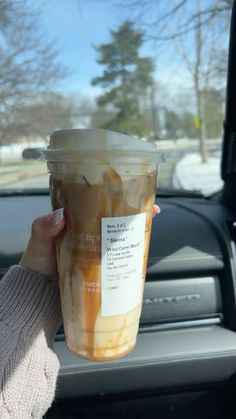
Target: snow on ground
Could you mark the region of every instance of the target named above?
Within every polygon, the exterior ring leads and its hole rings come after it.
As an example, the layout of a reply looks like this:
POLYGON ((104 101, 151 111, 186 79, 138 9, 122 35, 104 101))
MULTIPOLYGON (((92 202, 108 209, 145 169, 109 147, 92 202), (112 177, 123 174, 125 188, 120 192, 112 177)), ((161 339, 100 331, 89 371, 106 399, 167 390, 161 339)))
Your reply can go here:
POLYGON ((39 147, 46 148, 46 143, 42 141, 38 140, 39 141, 35 140, 30 142, 15 143, 8 145, 3 145, 0 149, 0 157, 2 162, 9 162, 22 160, 22 153, 25 148, 32 147, 39 147))
POLYGON ((209 158, 207 163, 201 163, 201 157, 199 153, 189 153, 180 160, 177 164, 174 171, 173 176, 173 183, 175 188, 178 188, 190 190, 196 190, 200 191, 205 195, 209 195, 221 189, 223 183, 220 176, 220 153, 217 153, 209 158))

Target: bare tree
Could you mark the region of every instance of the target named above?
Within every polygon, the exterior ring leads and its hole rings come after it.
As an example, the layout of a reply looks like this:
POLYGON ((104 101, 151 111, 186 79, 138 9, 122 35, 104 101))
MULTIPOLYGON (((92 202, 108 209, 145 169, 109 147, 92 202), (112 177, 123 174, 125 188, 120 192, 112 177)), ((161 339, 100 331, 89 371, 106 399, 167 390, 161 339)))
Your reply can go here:
POLYGON ((56 129, 64 129, 73 128, 73 117, 76 107, 74 101, 60 94, 48 92, 46 93, 42 93, 33 103, 29 104, 18 110, 15 116, 15 124, 10 129, 10 136, 16 141, 23 136, 31 139, 35 137, 44 139, 46 143, 50 134, 56 129))
MULTIPOLYGON (((174 44, 179 55, 192 77, 193 87, 196 105, 196 121, 198 125, 199 139, 200 149, 203 163, 207 161, 206 133, 206 129, 204 97, 208 89, 216 86, 219 81, 226 78, 226 68, 225 51, 227 47, 227 35, 229 27, 229 18, 233 0, 174 0, 170 1, 164 0, 127 0, 125 5, 129 7, 130 12, 134 14, 133 18, 146 30, 146 39, 155 41, 161 45, 168 43, 174 44)), ((121 7, 121 0, 113 0, 113 2, 121 7)))
MULTIPOLYGON (((182 34, 180 29, 178 39, 174 39, 178 46, 178 50, 183 61, 192 76, 197 114, 195 120, 196 120, 199 136, 200 151, 203 163, 207 162, 208 156, 206 141, 206 114, 205 97, 210 89, 216 86, 219 79, 219 72, 217 68, 218 58, 219 60, 218 50, 219 42, 218 44, 219 32, 217 33, 218 16, 221 0, 216 0, 211 3, 211 14, 206 26, 204 19, 203 7, 204 3, 200 0, 196 0, 192 4, 194 12, 194 18, 196 15, 196 23, 193 29, 187 38, 187 44, 186 41, 186 34, 182 34), (192 36, 192 43, 193 49, 192 53, 189 53, 189 37, 192 36)), ((179 26, 184 27, 180 18, 178 22, 179 26)), ((223 76, 223 71, 220 75, 223 76)))
MULTIPOLYGON (((201 21, 202 17, 201 0, 197 0, 197 24, 195 30, 195 61, 193 75, 195 95, 196 100, 197 116, 199 119, 199 130, 200 150, 203 163, 207 162, 206 132, 205 125, 204 104, 204 100, 202 92, 201 86, 202 56, 202 49, 203 44, 202 33, 202 25, 201 21)), ((209 68, 207 74, 211 74, 209 68)))
MULTIPOLYGON (((133 12, 133 20, 138 21, 146 30, 149 37, 155 40, 172 40, 182 35, 185 35, 194 30, 199 24, 199 13, 193 5, 193 0, 173 0, 169 1, 163 0, 127 0, 124 2, 121 0, 112 0, 115 5, 126 8, 129 7, 130 17, 133 12), (176 20, 177 22, 181 16, 181 25, 176 25, 176 20)), ((201 19, 200 19, 202 27, 208 25, 215 16, 219 17, 220 23, 222 29, 227 29, 229 14, 232 8, 233 0, 219 0, 216 8, 216 4, 215 0, 204 0, 200 12, 201 19)))
MULTIPOLYGON (((205 116, 204 95, 209 87, 212 71, 212 65, 214 60, 215 48, 215 20, 213 19, 209 22, 207 34, 206 32, 203 40, 202 7, 202 0, 195 0, 195 4, 197 21, 192 34, 192 52, 189 54, 189 38, 186 46, 186 35, 179 34, 179 38, 175 40, 180 57, 181 56, 182 60, 192 77, 197 113, 195 118, 196 126, 198 129, 200 150, 202 159, 202 162, 207 162, 208 156, 206 144, 206 123, 205 116)), ((218 0, 215 3, 215 8, 217 8, 218 0)), ((178 26, 181 26, 181 19, 178 23, 178 26)))
POLYGON ((14 124, 8 127, 8 134, 12 141, 17 142, 22 140, 22 137, 32 140, 35 138, 39 138, 43 140, 47 143, 50 134, 56 129, 60 129, 83 128, 91 126, 91 122, 94 118, 95 114, 99 116, 99 112, 95 107, 94 103, 86 96, 83 97, 75 95, 68 95, 51 92, 43 92, 36 96, 38 97, 32 100, 16 111, 14 117, 14 124))
POLYGON ((16 116, 21 108, 38 93, 50 88, 57 81, 66 76, 67 70, 58 62, 57 53, 52 43, 46 41, 41 32, 39 26, 39 11, 29 9, 29 6, 26 0, 0 0, 0 146, 5 142, 11 142, 11 133, 16 123, 16 116))

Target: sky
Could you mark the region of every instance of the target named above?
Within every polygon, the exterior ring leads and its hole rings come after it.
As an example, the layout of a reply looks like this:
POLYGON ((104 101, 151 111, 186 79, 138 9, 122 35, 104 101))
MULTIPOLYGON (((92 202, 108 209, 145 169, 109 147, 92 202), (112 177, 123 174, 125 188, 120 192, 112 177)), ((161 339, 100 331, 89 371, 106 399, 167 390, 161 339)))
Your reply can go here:
POLYGON ((104 4, 90 4, 90 2, 84 1, 82 6, 78 0, 51 0, 44 2, 42 0, 32 1, 33 5, 44 5, 41 10, 42 13, 40 23, 44 30, 45 36, 54 40, 55 46, 59 52, 60 61, 68 66, 70 71, 70 76, 59 86, 64 90, 69 91, 82 90, 87 91, 91 90, 90 79, 98 74, 101 70, 96 63, 96 53, 91 44, 99 45, 98 44, 109 41, 108 32, 108 28, 116 26, 115 21, 115 14, 109 12, 109 7, 104 4))
MULTIPOLYGON (((103 68, 96 63, 97 54, 92 45, 99 45, 110 41, 110 36, 109 31, 116 28, 126 19, 132 19, 131 11, 127 7, 115 8, 110 0, 28 0, 31 7, 37 7, 41 10, 40 21, 40 26, 46 39, 52 39, 59 54, 60 61, 69 67, 70 73, 68 77, 57 86, 57 90, 70 94, 77 94, 87 97, 94 98, 101 92, 100 87, 91 87, 91 79, 102 74, 103 68)), ((177 93, 181 92, 183 96, 188 97, 189 106, 192 108, 195 101, 192 92, 192 77, 179 57, 177 49, 178 45, 173 42, 173 45, 159 47, 149 42, 144 45, 141 50, 141 55, 146 56, 152 56, 156 64, 156 68, 154 77, 158 85, 165 87, 160 90, 160 96, 158 100, 168 102, 169 97, 169 105, 178 106, 178 104, 173 102, 173 96, 177 97, 177 93)), ((191 54, 191 46, 188 53, 191 54)))
MULTIPOLYGON (((99 45, 110 41, 110 37, 109 30, 117 28, 125 18, 130 18, 130 11, 124 8, 120 9, 114 8, 108 1, 96 0, 30 0, 30 3, 34 6, 39 7, 41 11, 40 24, 46 39, 53 39, 55 46, 59 52, 60 61, 68 66, 70 70, 70 74, 67 79, 60 83, 57 89, 67 92, 79 92, 84 95, 95 96, 100 92, 100 87, 92 87, 90 82, 92 78, 102 74, 102 67, 96 63, 97 54, 92 45, 99 45)), ((150 44, 145 44, 141 51, 141 55, 146 56, 152 56, 156 61, 156 70, 155 77, 158 83, 169 84, 172 92, 178 82, 180 76, 184 77, 186 86, 191 85, 191 81, 189 76, 181 64, 176 58, 174 49, 167 54, 165 50, 162 51, 162 59, 155 57, 155 48, 150 44)))

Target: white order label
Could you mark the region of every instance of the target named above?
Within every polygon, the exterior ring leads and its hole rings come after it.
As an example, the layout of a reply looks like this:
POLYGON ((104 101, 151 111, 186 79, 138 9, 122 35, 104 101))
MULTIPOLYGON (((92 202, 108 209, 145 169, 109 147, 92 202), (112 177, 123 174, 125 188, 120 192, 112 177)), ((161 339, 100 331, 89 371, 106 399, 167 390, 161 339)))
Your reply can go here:
POLYGON ((101 245, 102 253, 102 269, 101 292, 102 297, 101 306, 101 313, 102 317, 122 314, 136 307, 141 302, 142 284, 142 277, 144 250, 145 234, 146 212, 138 215, 123 217, 102 218, 102 241, 101 245))

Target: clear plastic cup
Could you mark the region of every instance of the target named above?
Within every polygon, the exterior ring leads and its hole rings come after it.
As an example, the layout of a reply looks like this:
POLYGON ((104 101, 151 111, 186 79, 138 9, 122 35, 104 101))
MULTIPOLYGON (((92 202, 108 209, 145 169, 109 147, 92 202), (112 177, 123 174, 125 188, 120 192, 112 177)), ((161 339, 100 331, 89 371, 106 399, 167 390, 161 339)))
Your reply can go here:
POLYGON ((90 129, 57 131, 51 136, 49 148, 44 152, 50 175, 50 191, 53 210, 64 207, 66 227, 57 240, 57 253, 63 320, 67 345, 70 351, 81 357, 98 361, 106 361, 119 358, 131 352, 135 346, 142 305, 142 300, 151 231, 153 206, 156 194, 157 177, 159 164, 165 160, 163 154, 157 152, 155 145, 110 131, 90 129))

